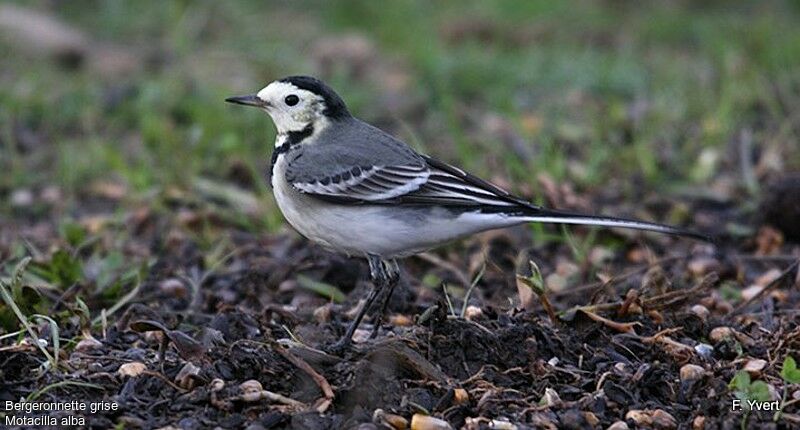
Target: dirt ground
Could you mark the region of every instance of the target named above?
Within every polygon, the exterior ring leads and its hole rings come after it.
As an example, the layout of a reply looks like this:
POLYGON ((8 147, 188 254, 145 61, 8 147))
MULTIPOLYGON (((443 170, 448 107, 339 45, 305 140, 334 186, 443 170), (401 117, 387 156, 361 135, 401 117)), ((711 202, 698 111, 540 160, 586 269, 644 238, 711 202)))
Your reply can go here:
MULTIPOLYGON (((732 412, 733 390, 728 386, 736 372, 746 366, 778 396, 783 386, 779 374, 780 361, 800 348, 798 321, 797 245, 785 241, 783 233, 767 224, 750 236, 739 237, 718 227, 720 217, 731 217, 731 206, 699 200, 691 202, 692 221, 719 240, 713 245, 686 239, 605 231, 596 234, 623 244, 615 249, 598 246, 589 247, 582 266, 575 263, 575 248, 559 242, 536 246, 526 226, 483 234, 456 246, 404 261, 403 280, 390 301, 389 320, 372 340, 369 319, 356 334, 357 344, 342 356, 326 352, 344 330, 370 286, 364 261, 329 254, 290 232, 274 236, 229 231, 225 248, 231 251, 215 264, 185 232, 187 219, 162 217, 143 209, 110 231, 127 231, 126 253, 154 257, 133 297, 92 331, 78 316, 60 328, 60 337, 82 339, 68 351, 62 347, 59 369, 41 373, 44 358, 32 342, 5 342, 0 351, 0 400, 20 399, 48 386, 37 401, 111 401, 119 406, 115 411, 84 413, 87 428, 278 428, 335 429, 403 428, 414 419, 414 428, 446 428, 420 421, 427 414, 462 429, 540 428, 736 428, 742 425, 742 412, 732 412), (547 300, 559 315, 552 321, 540 303, 513 274, 526 272, 529 260, 537 263, 548 286, 547 300), (332 284, 340 288, 345 300, 336 304, 319 289, 332 284), (560 276, 581 278, 580 286, 558 289, 560 276), (734 284, 753 285, 738 294, 731 293, 734 284), (605 262, 601 271, 591 269, 598 258, 605 262), (466 307, 462 299, 474 279, 466 307)), ((776 423, 771 412, 752 412, 747 425, 763 428, 791 428, 800 422, 793 403, 776 423)), ((42 222, 14 226, 34 243, 51 243, 53 228, 42 222)), ((55 297, 51 315, 76 311, 67 307, 81 291, 79 287, 55 297)), ((52 341, 47 322, 37 325, 41 338, 52 341)), ((103 297, 87 297, 87 307, 103 307, 103 297)), ((86 248, 106 246, 112 235, 108 234, 86 248)), ((648 206, 662 210, 671 203, 654 201, 648 206)), ((611 207, 614 201, 597 199, 597 205, 611 207)), ((742 224, 759 225, 759 220, 741 219, 742 224)), ((75 414, 52 411, 55 418, 75 414)))

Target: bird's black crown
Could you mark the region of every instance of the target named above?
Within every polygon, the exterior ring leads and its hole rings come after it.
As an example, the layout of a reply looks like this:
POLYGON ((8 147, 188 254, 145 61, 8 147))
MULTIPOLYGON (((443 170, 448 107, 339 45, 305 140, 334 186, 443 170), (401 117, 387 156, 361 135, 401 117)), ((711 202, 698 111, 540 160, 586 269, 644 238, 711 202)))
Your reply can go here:
POLYGON ((298 88, 309 91, 322 97, 326 107, 323 113, 326 117, 337 119, 349 117, 350 114, 344 102, 339 95, 323 82, 316 78, 308 76, 290 76, 280 80, 280 82, 290 83, 298 88))

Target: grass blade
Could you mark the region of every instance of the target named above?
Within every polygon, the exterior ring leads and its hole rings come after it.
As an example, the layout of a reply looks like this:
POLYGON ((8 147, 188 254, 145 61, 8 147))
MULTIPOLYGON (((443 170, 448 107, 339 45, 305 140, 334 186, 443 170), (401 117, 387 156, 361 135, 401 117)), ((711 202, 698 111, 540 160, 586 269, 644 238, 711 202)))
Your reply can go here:
POLYGON ((0 281, 0 295, 16 316, 46 358, 55 370, 57 362, 50 354, 44 346, 25 315, 21 311, 9 291, 9 288, 12 288, 19 283, 24 272, 31 259, 30 257, 26 257, 17 264, 13 271, 10 286, 0 281))
POLYGON ((57 368, 60 354, 60 333, 58 325, 55 320, 48 316, 39 314, 35 314, 31 317, 42 319, 48 322, 50 326, 51 335, 53 347, 54 363, 55 368, 57 368))
POLYGON ((85 382, 77 381, 65 380, 59 382, 48 385, 37 391, 31 394, 26 400, 27 402, 31 402, 40 397, 40 396, 53 389, 66 386, 74 386, 97 389, 98 390, 105 390, 102 386, 95 384, 85 382))
POLYGON ((342 303, 345 299, 345 295, 337 287, 323 282, 312 279, 304 275, 298 275, 297 279, 298 285, 321 296, 329 298, 336 303, 342 303))
POLYGON ((473 290, 477 284, 482 278, 485 272, 486 268, 485 261, 480 270, 476 275, 472 281, 464 297, 460 315, 461 318, 464 318, 468 305, 469 299, 473 290))

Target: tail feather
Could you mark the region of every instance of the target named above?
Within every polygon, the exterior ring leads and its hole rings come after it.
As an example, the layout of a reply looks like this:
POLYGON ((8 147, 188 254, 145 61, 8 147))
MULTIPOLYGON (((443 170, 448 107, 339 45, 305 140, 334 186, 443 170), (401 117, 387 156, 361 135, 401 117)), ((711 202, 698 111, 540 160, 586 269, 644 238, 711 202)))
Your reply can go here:
POLYGON ((526 212, 522 217, 527 221, 532 222, 565 224, 588 225, 634 229, 688 237, 708 242, 713 242, 712 238, 690 230, 663 224, 649 222, 630 219, 575 213, 541 208, 538 208, 534 211, 526 212))

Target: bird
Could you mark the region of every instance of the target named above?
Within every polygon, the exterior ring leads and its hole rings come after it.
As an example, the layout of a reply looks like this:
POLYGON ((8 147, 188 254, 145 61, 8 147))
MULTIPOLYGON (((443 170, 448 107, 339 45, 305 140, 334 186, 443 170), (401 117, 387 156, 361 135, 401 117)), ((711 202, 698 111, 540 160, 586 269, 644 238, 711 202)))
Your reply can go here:
POLYGON ((533 222, 587 225, 644 230, 708 240, 704 235, 683 228, 636 220, 555 210, 536 205, 455 166, 418 152, 399 139, 353 116, 342 98, 323 81, 314 77, 297 75, 275 80, 254 94, 225 98, 227 102, 261 109, 271 117, 277 132, 267 177, 278 207, 289 224, 304 237, 331 251, 366 258, 373 286, 342 338, 331 347, 332 351, 343 351, 352 345, 353 334, 378 297, 384 297, 376 316, 371 337, 375 337, 381 325, 389 299, 400 277, 398 260, 479 232, 533 222))

